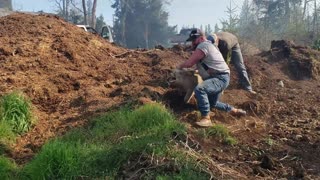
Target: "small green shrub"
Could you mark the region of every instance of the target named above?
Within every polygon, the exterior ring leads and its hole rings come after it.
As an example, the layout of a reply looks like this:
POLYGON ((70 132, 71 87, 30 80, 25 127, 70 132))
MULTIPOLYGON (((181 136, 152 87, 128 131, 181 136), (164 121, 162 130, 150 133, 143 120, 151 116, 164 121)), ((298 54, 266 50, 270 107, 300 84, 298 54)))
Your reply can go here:
POLYGON ((0 121, 3 121, 7 123, 11 126, 13 132, 21 134, 22 133, 27 132, 30 128, 32 124, 33 118, 32 120, 31 109, 31 104, 22 94, 15 92, 9 94, 2 97, 0 103, 0 109, 1 107, 0 116, 0 121))

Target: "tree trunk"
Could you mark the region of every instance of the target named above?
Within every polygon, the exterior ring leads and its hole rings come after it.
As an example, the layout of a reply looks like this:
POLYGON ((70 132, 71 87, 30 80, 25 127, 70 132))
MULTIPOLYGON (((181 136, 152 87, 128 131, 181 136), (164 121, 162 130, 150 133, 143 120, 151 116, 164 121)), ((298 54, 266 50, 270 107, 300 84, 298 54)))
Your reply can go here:
POLYGON ((126 0, 121 0, 120 3, 121 3, 120 8, 121 6, 121 10, 123 10, 123 14, 120 21, 121 25, 121 31, 122 29, 121 36, 121 40, 124 46, 128 45, 126 43, 126 24, 127 8, 128 8, 127 5, 128 7, 126 0))
POLYGON ((83 9, 84 19, 84 24, 87 25, 88 24, 87 19, 87 15, 86 4, 85 0, 82 0, 83 9))
POLYGON ((149 29, 148 22, 145 22, 145 34, 144 32, 145 43, 146 49, 149 49, 149 38, 148 40, 149 36, 149 29))
POLYGON ((306 18, 305 17, 307 5, 309 1, 310 0, 305 0, 304 3, 303 10, 303 14, 302 19, 306 18))
POLYGON ((65 0, 66 5, 65 10, 66 15, 65 13, 65 18, 68 22, 69 18, 69 8, 70 0, 65 0))
POLYGON ((317 26, 318 22, 317 7, 317 2, 318 1, 314 0, 314 14, 313 29, 313 37, 316 38, 317 38, 318 33, 317 26))
POLYGON ((95 28, 96 28, 96 12, 97 0, 94 0, 93 3, 92 9, 92 13, 91 18, 92 18, 91 23, 92 21, 92 27, 95 28))
POLYGON ((62 3, 62 15, 65 20, 66 18, 66 0, 63 0, 62 3))
POLYGON ((287 23, 290 24, 291 19, 290 4, 289 0, 286 0, 285 3, 285 15, 287 19, 287 23))

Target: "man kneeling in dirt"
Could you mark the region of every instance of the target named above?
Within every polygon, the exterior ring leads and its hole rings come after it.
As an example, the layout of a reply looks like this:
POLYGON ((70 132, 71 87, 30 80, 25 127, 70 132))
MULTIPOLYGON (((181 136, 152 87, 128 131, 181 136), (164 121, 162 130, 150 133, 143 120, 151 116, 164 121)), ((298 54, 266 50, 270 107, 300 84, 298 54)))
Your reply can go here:
POLYGON ((198 107, 202 117, 200 121, 196 122, 197 125, 204 127, 208 127, 213 125, 210 119, 209 113, 211 108, 216 108, 216 109, 232 113, 234 115, 244 115, 247 113, 243 110, 237 109, 225 103, 219 102, 219 98, 223 90, 226 89, 229 84, 230 76, 230 70, 228 66, 224 60, 222 55, 219 51, 211 42, 207 40, 204 33, 199 29, 195 29, 191 31, 191 32, 187 41, 192 41, 192 45, 195 50, 192 55, 188 60, 181 64, 177 66, 178 69, 189 68, 196 64, 198 71, 203 80, 204 81, 197 85, 194 91, 197 102, 198 107))
POLYGON ((239 76, 240 83, 243 87, 246 90, 252 94, 256 94, 256 93, 252 88, 246 69, 243 58, 238 40, 238 38, 234 35, 228 32, 218 32, 218 33, 210 35, 206 38, 209 40, 218 47, 224 58, 227 63, 229 63, 229 62, 234 65, 238 73, 238 78, 239 76))

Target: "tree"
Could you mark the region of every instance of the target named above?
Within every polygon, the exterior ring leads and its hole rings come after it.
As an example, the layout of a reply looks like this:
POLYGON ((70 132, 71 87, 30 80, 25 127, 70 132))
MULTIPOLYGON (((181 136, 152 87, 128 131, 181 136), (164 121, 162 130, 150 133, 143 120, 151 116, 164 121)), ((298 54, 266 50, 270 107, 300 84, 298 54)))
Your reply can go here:
POLYGON ((105 21, 104 23, 104 18, 102 14, 101 13, 99 17, 97 17, 96 21, 96 25, 95 29, 100 33, 102 32, 100 32, 102 28, 102 27, 106 25, 105 21))
POLYGON ((4 8, 10 10, 12 10, 12 1, 10 0, 0 0, 0 8, 4 8))
POLYGON ((94 0, 93 2, 92 9, 91 20, 92 18, 91 23, 93 28, 96 28, 96 14, 97 0, 94 0))
POLYGON ((232 33, 236 33, 237 31, 237 26, 239 22, 239 19, 237 15, 236 14, 237 8, 232 6, 232 4, 231 0, 230 0, 230 4, 228 8, 227 6, 227 11, 226 11, 228 15, 228 19, 226 20, 222 20, 220 21, 222 25, 222 28, 220 28, 224 31, 227 31, 232 33))
POLYGON ((127 13, 130 7, 129 6, 129 1, 127 0, 115 0, 114 5, 113 3, 111 7, 115 9, 115 15, 114 28, 114 32, 115 40, 121 45, 126 46, 126 35, 125 37, 126 31, 126 21, 127 13))
POLYGON ((263 47, 263 49, 269 48, 271 40, 278 39, 286 39, 293 40, 297 43, 306 44, 311 44, 318 35, 318 27, 319 23, 317 9, 318 9, 317 0, 245 0, 242 7, 241 11, 238 31, 240 36, 252 42, 257 43, 259 47, 263 47))
POLYGON ((53 1, 58 9, 55 11, 57 12, 59 16, 63 17, 64 19, 68 21, 69 20, 70 4, 71 0, 51 0, 52 3, 53 1))
MULTIPOLYGON (((203 26, 204 25, 200 25, 200 30, 203 31, 204 31, 203 26)), ((206 28, 206 27, 205 26, 205 28, 206 28)))
POLYGON ((71 8, 69 14, 69 19, 68 21, 74 24, 84 24, 84 18, 82 13, 78 10, 74 8, 71 8))
POLYGON ((174 34, 175 30, 174 31, 175 27, 170 27, 168 24, 168 13, 163 10, 163 7, 166 2, 165 0, 142 0, 138 1, 126 0, 116 0, 112 6, 115 10, 115 18, 114 25, 115 39, 118 43, 131 48, 141 47, 148 48, 152 47, 158 44, 168 45, 168 40, 170 36, 174 34))
POLYGON ((51 2, 54 2, 57 8, 56 11, 58 15, 62 17, 66 20, 75 24, 81 24, 90 25, 95 28, 99 28, 99 31, 101 27, 102 29, 102 25, 105 25, 105 23, 102 15, 97 18, 96 17, 97 0, 92 1, 92 0, 62 0, 51 0, 51 2), (99 26, 97 27, 96 26, 98 20, 99 22, 99 26))
POLYGON ((207 34, 208 35, 212 33, 211 25, 209 24, 205 26, 205 32, 204 30, 205 34, 207 34))
POLYGON ((215 32, 219 32, 220 30, 219 26, 217 25, 219 24, 215 24, 214 31, 215 32))
POLYGON ((84 24, 87 25, 88 23, 87 13, 86 4, 85 0, 82 0, 83 11, 84 17, 84 24))

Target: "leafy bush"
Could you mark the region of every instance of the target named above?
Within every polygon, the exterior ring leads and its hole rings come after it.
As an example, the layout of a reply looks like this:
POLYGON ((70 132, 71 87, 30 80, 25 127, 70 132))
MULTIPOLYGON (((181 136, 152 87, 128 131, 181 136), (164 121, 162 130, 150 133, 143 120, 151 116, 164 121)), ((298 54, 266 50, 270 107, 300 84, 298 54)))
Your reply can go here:
POLYGON ((1 99, 0 104, 1 111, 0 109, 0 121, 4 122, 8 124, 9 124, 12 129, 13 132, 21 134, 22 133, 27 132, 30 128, 32 124, 31 105, 29 101, 21 94, 16 92, 3 96, 1 99))

